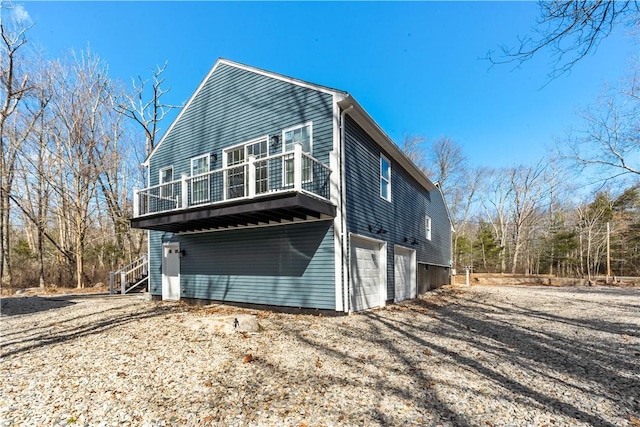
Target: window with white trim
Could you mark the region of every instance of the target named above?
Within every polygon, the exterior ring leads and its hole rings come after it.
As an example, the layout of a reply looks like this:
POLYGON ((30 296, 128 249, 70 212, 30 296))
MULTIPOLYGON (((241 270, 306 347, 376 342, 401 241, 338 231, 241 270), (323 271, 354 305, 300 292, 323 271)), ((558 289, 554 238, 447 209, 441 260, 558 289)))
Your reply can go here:
MULTIPOLYGON (((266 193, 269 189, 268 172, 268 160, 263 161, 255 161, 254 165, 255 167, 255 190, 256 194, 266 193)), ((250 156, 254 156, 256 160, 261 158, 268 157, 268 136, 247 144, 246 147, 247 158, 250 156)))
POLYGON ((255 190, 256 194, 266 193, 269 189, 268 176, 268 160, 257 161, 259 159, 268 157, 268 137, 266 136, 239 145, 225 150, 223 167, 227 168, 226 173, 225 184, 226 198, 229 199, 244 197, 247 192, 246 164, 251 155, 256 159, 254 163, 255 169, 255 190))
POLYGON ((163 185, 171 182, 174 180, 173 175, 173 166, 168 166, 159 170, 160 197, 163 198, 169 198, 169 199, 173 197, 173 185, 163 185))
MULTIPOLYGON (((294 152, 295 143, 301 143, 303 153, 311 154, 313 142, 312 139, 312 122, 293 127, 283 130, 282 136, 283 144, 283 153, 294 152)), ((294 160, 292 156, 284 158, 283 171, 284 186, 289 186, 294 184, 294 160)), ((302 162, 302 183, 312 182, 312 167, 311 160, 303 155, 302 162)))
POLYGON ((425 236, 427 240, 431 240, 431 230, 432 222, 430 217, 426 215, 425 220, 425 236))
POLYGON ((232 167, 226 170, 226 198, 229 199, 241 197, 244 197, 245 193, 245 168, 244 164, 246 159, 245 152, 245 147, 243 146, 225 151, 226 167, 232 167))
POLYGON ((387 201, 391 201, 391 165, 389 161, 385 156, 381 154, 380 157, 380 196, 387 201))
POLYGON ((210 174, 207 174, 210 170, 210 157, 208 153, 204 155, 198 156, 191 159, 191 174, 192 178, 191 183, 191 203, 194 204, 209 202, 209 192, 210 174), (205 173, 206 175, 200 176, 205 173))

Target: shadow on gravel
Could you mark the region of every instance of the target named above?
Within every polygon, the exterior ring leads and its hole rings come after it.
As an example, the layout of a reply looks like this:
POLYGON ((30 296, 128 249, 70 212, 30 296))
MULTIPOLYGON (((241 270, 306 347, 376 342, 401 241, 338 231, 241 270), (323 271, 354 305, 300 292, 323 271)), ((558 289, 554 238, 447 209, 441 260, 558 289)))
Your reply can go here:
POLYGON ((67 299, 54 297, 50 298, 44 298, 36 296, 30 297, 22 297, 2 298, 0 301, 0 316, 7 316, 22 315, 63 308, 75 304, 75 303, 67 299))
MULTIPOLYGON (((558 400, 538 390, 535 390, 525 385, 494 370, 492 366, 487 366, 471 358, 441 346, 435 345, 408 332, 404 331, 401 333, 416 343, 450 357, 458 364, 496 382, 496 383, 514 393, 521 396, 531 398, 543 405, 549 410, 558 412, 576 419, 593 425, 614 427, 615 425, 603 419, 580 410, 574 406, 558 400)), ((393 324, 373 314, 367 314, 373 320, 378 322, 389 328, 394 328, 393 324)), ((502 354, 507 358, 507 351, 502 354)))
MULTIPOLYGON (((420 367, 419 361, 406 352, 407 346, 398 344, 398 339, 378 339, 378 342, 392 354, 401 359, 409 374, 420 384, 421 393, 411 393, 404 389, 391 389, 383 383, 383 393, 391 392, 413 402, 416 406, 428 409, 432 413, 438 414, 439 418, 452 422, 457 427, 467 427, 473 425, 461 415, 455 412, 448 404, 437 397, 437 393, 429 392, 434 382, 432 377, 420 367)), ((399 330, 392 324, 375 312, 375 311, 363 313, 372 320, 373 335, 379 337, 395 337, 398 332, 422 347, 426 344, 425 340, 416 335, 399 330)), ((384 413, 379 412, 380 419, 385 421, 382 425, 389 426, 398 425, 393 419, 386 419, 384 413)))
MULTIPOLYGON (((626 352, 620 352, 620 343, 614 340, 602 340, 594 342, 555 333, 554 323, 565 323, 573 328, 572 333, 579 334, 575 330, 586 329, 586 337, 591 330, 606 332, 619 337, 638 334, 636 325, 593 319, 579 319, 569 318, 515 305, 503 306, 475 301, 466 306, 464 298, 454 298, 446 304, 435 304, 426 299, 419 299, 412 303, 436 314, 441 324, 437 334, 456 340, 464 340, 475 349, 493 355, 494 360, 507 361, 523 372, 527 372, 533 377, 545 376, 550 383, 561 382, 554 373, 581 378, 585 382, 598 384, 590 389, 578 388, 581 392, 609 400, 615 406, 635 412, 640 411, 637 399, 640 394, 640 380, 637 373, 640 369, 640 361, 631 348, 626 352), (535 317, 544 320, 543 326, 536 329, 523 328, 511 323, 506 319, 488 317, 497 313, 503 315, 535 317), (540 365, 553 372, 552 376, 540 370, 540 365)), ((424 338, 424 331, 414 325, 384 317, 374 311, 363 314, 382 327, 396 331, 419 346, 424 347, 448 356, 461 366, 489 379, 515 394, 534 400, 549 410, 592 425, 607 426, 615 425, 598 415, 588 413, 574 405, 558 399, 543 390, 533 388, 513 378, 508 377, 480 361, 452 349, 436 345, 424 338)), ((391 350, 395 345, 390 341, 387 345, 391 350)))
MULTIPOLYGON (((377 361, 376 354, 354 356, 354 347, 350 346, 346 347, 317 341, 308 337, 304 329, 297 331, 289 331, 295 341, 303 347, 314 348, 328 358, 339 360, 350 369, 356 368, 362 372, 372 384, 366 385, 359 381, 339 376, 330 376, 327 382, 357 389, 368 388, 379 393, 383 396, 396 396, 398 401, 411 402, 412 406, 425 412, 427 418, 435 414, 440 421, 450 421, 457 427, 470 427, 475 425, 457 412, 446 402, 439 398, 433 387, 435 383, 433 377, 420 366, 420 360, 416 359, 398 339, 401 331, 380 317, 376 311, 357 313, 370 318, 367 329, 351 329, 346 322, 342 326, 336 325, 337 343, 345 339, 362 343, 362 349, 373 342, 380 350, 389 353, 400 362, 401 369, 390 374, 411 377, 414 385, 393 385, 387 378, 386 374, 376 374, 365 369, 367 364, 387 369, 377 361)), ((376 425, 385 426, 405 425, 405 421, 396 419, 392 412, 388 413, 379 405, 374 407, 366 407, 362 410, 371 411, 368 415, 377 421, 376 425)), ((300 372, 283 370, 276 366, 263 366, 286 383, 295 384, 300 382, 300 372)), ((419 343, 425 340, 411 334, 401 334, 419 343)), ((367 424, 366 419, 359 422, 367 424)))
MULTIPOLYGON (((149 303, 149 309, 132 313, 121 313, 128 305, 94 311, 89 314, 65 319, 52 319, 50 323, 37 325, 26 329, 11 331, 3 331, 2 351, 0 351, 0 359, 21 354, 37 348, 68 342, 82 337, 101 333, 114 328, 146 319, 164 315, 176 312, 170 308, 149 303)), ((59 303, 63 304, 66 300, 60 300, 59 303)), ((74 303, 67 301, 68 305, 74 303)))
MULTIPOLYGON (((417 385, 413 386, 392 385, 384 375, 376 375, 369 371, 365 374, 372 385, 365 385, 360 381, 343 377, 339 375, 330 375, 324 379, 329 383, 357 389, 368 388, 378 392, 383 396, 397 396, 399 401, 410 402, 413 406, 426 412, 429 416, 435 414, 442 421, 451 421, 455 427, 470 427, 475 424, 471 423, 453 409, 433 392, 433 378, 419 366, 419 361, 405 353, 406 347, 397 344, 398 340, 384 339, 390 336, 397 338, 397 334, 386 330, 390 327, 396 332, 395 328, 371 313, 364 314, 376 321, 369 323, 369 330, 354 330, 347 327, 341 329, 339 333, 350 339, 361 340, 364 346, 373 342, 392 354, 402 362, 402 372, 395 372, 395 375, 410 375, 417 385)), ((341 360, 344 365, 361 370, 364 374, 366 365, 379 365, 376 357, 355 356, 348 354, 353 348, 341 348, 312 340, 303 331, 291 332, 299 344, 313 348, 326 355, 328 359, 335 358, 341 360)), ((261 366, 264 371, 278 378, 283 384, 298 384, 302 381, 300 372, 284 370, 277 366, 269 364, 261 366)), ((401 420, 394 418, 393 414, 388 414, 380 405, 373 407, 364 407, 363 411, 371 411, 368 415, 377 421, 376 425, 385 426, 394 426, 407 424, 401 420)), ((311 388, 316 380, 311 378, 311 388)), ((339 420, 340 413, 336 413, 335 417, 339 420)), ((361 422, 367 424, 368 417, 361 422)), ((312 372, 311 376, 318 375, 312 372)))
MULTIPOLYGON (((632 414, 640 412, 640 349, 624 344, 625 340, 638 335, 637 324, 598 319, 596 314, 582 318, 562 316, 562 310, 525 306, 516 299, 505 301, 477 301, 465 293, 461 295, 445 294, 444 298, 429 296, 409 302, 400 309, 410 311, 413 316, 397 316, 387 310, 358 313, 370 319, 365 329, 340 328, 335 332, 352 343, 361 342, 363 347, 374 343, 383 352, 393 355, 404 366, 396 375, 407 375, 414 384, 400 387, 368 371, 369 387, 389 396, 394 396, 457 426, 478 425, 479 419, 468 419, 433 391, 434 378, 421 364, 415 353, 438 354, 445 357, 444 362, 473 373, 489 381, 496 388, 516 397, 520 403, 536 408, 543 407, 547 413, 565 417, 588 425, 613 427, 610 416, 626 419, 632 414), (572 390, 592 403, 591 410, 588 403, 576 401, 556 390, 572 390), (610 408, 605 416, 599 411, 597 402, 606 402, 610 408), (516 376, 509 375, 499 367, 507 363, 516 376), (461 351, 456 344, 462 341, 470 347, 461 351), (517 320, 536 319, 521 326, 517 320), (446 340, 436 343, 435 336, 446 340)), ((309 338, 303 333, 293 333, 300 344, 315 348, 329 357, 344 360, 346 365, 353 367, 375 364, 375 360, 362 360, 353 356, 353 349, 321 343, 309 338)), ((384 408, 375 407, 373 416, 382 425, 395 425, 399 422, 385 413, 384 408)), ((639 291, 591 289, 591 293, 639 297, 639 291)), ((341 378, 330 379, 351 387, 364 387, 341 378)), ((558 291, 557 305, 568 304, 563 291, 558 291)), ((622 303, 620 309, 631 313, 636 305, 622 303)), ((279 372, 285 379, 290 373, 279 372)), ((600 303, 591 299, 590 304, 600 303)))

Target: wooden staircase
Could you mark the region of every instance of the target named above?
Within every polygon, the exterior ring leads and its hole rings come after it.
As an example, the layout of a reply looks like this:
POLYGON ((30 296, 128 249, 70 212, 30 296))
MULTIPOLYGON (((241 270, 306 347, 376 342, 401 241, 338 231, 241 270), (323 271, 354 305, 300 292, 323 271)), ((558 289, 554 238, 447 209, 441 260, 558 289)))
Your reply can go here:
POLYGON ((115 294, 117 293, 126 294, 133 291, 142 291, 148 287, 148 281, 149 263, 147 254, 145 254, 127 265, 114 272, 109 273, 109 285, 110 294, 115 294))

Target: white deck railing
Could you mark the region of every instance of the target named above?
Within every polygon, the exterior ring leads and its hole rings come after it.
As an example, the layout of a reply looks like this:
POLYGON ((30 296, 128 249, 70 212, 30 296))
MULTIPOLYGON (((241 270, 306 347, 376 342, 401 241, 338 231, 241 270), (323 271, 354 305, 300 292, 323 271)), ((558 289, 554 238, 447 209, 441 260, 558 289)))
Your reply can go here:
POLYGON ((194 176, 182 175, 181 179, 141 189, 134 189, 134 217, 185 209, 198 206, 211 205, 232 201, 256 198, 283 192, 299 192, 312 194, 323 199, 329 200, 329 193, 331 169, 313 157, 302 152, 302 145, 296 142, 294 151, 261 158, 249 157, 246 163, 226 167, 194 176))

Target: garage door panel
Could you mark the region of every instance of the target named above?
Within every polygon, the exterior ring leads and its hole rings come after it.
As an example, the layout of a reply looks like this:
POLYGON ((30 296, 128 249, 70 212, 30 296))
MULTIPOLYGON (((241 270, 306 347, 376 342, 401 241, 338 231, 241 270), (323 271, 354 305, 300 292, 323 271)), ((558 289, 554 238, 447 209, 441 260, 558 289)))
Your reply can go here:
POLYGON ((358 238, 352 236, 351 241, 351 258, 350 262, 351 284, 351 304, 352 310, 357 311, 380 306, 380 295, 382 271, 381 260, 381 244, 358 238))
POLYGON ((378 299, 380 294, 379 289, 379 285, 376 285, 374 289, 374 287, 360 288, 362 287, 354 287, 353 294, 355 296, 374 296, 378 299))
POLYGON ((416 278, 415 255, 415 251, 398 246, 394 247, 394 270, 395 298, 396 302, 416 297, 416 278))

